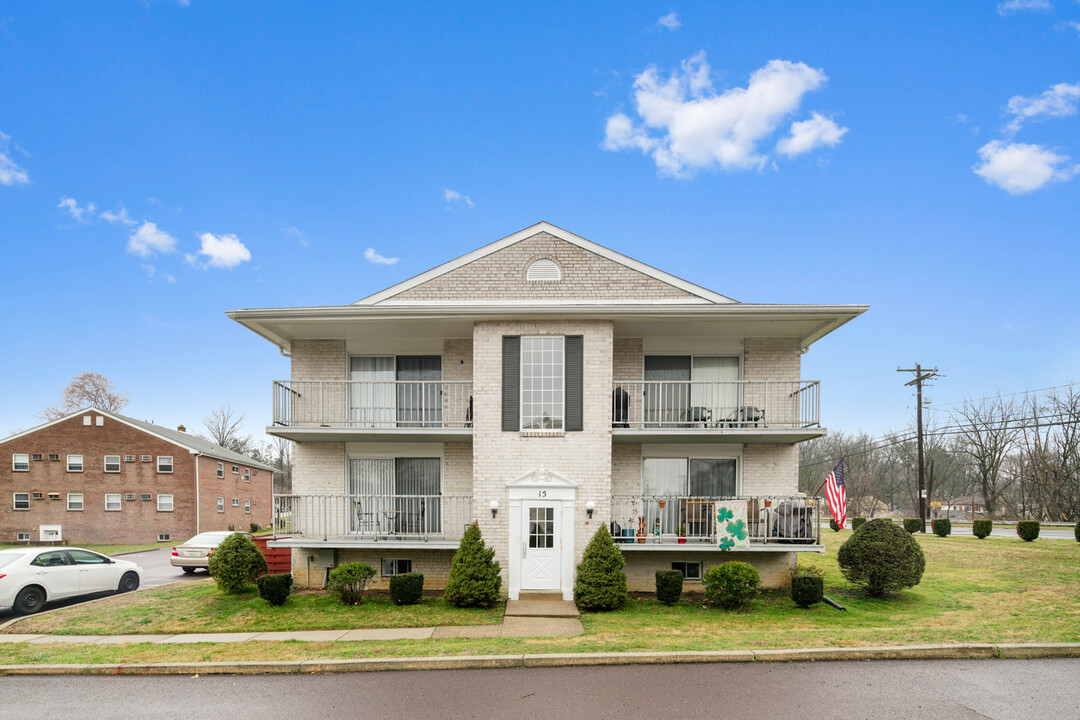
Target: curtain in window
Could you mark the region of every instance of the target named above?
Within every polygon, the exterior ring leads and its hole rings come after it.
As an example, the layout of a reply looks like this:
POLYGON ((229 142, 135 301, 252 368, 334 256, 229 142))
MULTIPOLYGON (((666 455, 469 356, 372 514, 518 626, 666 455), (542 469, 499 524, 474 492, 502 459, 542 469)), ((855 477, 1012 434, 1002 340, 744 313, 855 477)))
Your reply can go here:
POLYGON ((683 426, 687 423, 690 404, 691 357, 687 356, 645 356, 644 361, 644 420, 647 427, 674 427, 683 426))
POLYGON ((440 475, 441 463, 439 458, 397 458, 395 469, 395 503, 397 528, 399 532, 437 532, 441 530, 441 480, 440 475))
POLYGON ((358 427, 393 427, 396 420, 396 393, 394 389, 395 365, 393 357, 352 357, 350 361, 350 385, 349 389, 350 423, 358 427))
POLYGON ((442 377, 441 356, 398 356, 396 360, 397 398, 397 422, 399 427, 430 427, 442 425, 442 377))
POLYGON ((395 473, 395 460, 382 458, 374 459, 349 459, 348 493, 352 495, 353 511, 351 515, 352 528, 354 532, 371 533, 384 529, 386 525, 386 513, 394 509, 392 497, 394 493, 395 473))
POLYGON ((680 522, 680 497, 686 495, 687 481, 687 464, 685 458, 647 458, 643 464, 643 493, 646 498, 643 502, 643 511, 647 518, 646 531, 652 535, 655 528, 655 521, 660 518, 662 534, 671 534, 677 532, 680 522), (658 504, 661 500, 666 504, 662 509, 658 504))
POLYGON ((739 358, 727 356, 705 356, 693 358, 691 401, 692 419, 714 424, 736 419, 739 403, 739 358))

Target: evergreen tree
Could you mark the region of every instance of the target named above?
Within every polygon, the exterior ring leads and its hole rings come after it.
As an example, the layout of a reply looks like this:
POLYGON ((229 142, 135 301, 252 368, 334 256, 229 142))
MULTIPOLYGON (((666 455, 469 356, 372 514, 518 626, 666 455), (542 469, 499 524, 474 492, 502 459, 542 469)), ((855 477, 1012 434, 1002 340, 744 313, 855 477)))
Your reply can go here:
POLYGON ((458 550, 453 559, 443 598, 456 607, 489 607, 499 599, 501 586, 500 564, 493 559, 495 552, 493 548, 487 548, 484 542, 478 525, 474 523, 465 532, 458 550))
POLYGON ((617 609, 627 602, 627 579, 622 570, 625 564, 624 558, 610 536, 606 525, 601 524, 585 549, 582 562, 578 565, 574 593, 575 602, 582 609, 592 611, 617 609))

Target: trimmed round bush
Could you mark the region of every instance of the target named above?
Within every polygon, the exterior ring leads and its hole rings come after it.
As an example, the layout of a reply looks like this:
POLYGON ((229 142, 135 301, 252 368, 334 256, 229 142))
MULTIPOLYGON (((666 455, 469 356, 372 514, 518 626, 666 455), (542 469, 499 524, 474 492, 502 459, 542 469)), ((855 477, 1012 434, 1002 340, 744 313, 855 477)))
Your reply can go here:
POLYGON ((1080 542, 1080 522, 1077 522, 1077 523, 1074 529, 1074 534, 1077 541, 1078 542, 1080 542))
POLYGON ((210 554, 208 561, 208 570, 220 589, 227 593, 233 594, 243 592, 256 577, 267 572, 268 566, 262 553, 251 538, 241 533, 234 533, 225 538, 210 554))
POLYGON ((761 582, 758 570, 748 563, 733 561, 710 567, 706 572, 703 579, 705 590, 705 599, 707 603, 729 609, 739 608, 755 597, 761 582))
POLYGON ((270 574, 259 577, 256 581, 259 597, 276 606, 281 606, 285 604, 293 586, 293 579, 291 574, 285 573, 283 574, 270 574))
POLYGON ((932 528, 933 532, 940 537, 946 537, 951 534, 951 520, 947 518, 939 518, 932 521, 932 528))
POLYGON ((495 549, 486 547, 478 524, 474 523, 464 533, 458 550, 455 554, 443 597, 448 602, 457 607, 489 607, 499 600, 502 580, 500 574, 500 564, 494 560, 495 549))
POLYGON ((852 518, 851 523, 851 527, 853 532, 858 531, 867 521, 867 519, 859 517, 860 518, 852 518))
POLYGON ((978 520, 973 521, 973 535, 979 539, 983 539, 991 534, 993 527, 993 521, 986 519, 978 520))
POLYGON ((925 566, 925 559, 921 548, 911 533, 897 526, 888 519, 878 519, 869 522, 847 540, 839 549, 837 558, 841 571, 850 582, 865 589, 868 595, 876 597, 914 586, 920 582, 925 566))
POLYGON ((823 577, 812 575, 797 575, 792 578, 791 589, 791 598, 799 607, 806 608, 822 601, 823 595, 823 577))
POLYGON ((400 606, 417 604, 422 600, 424 577, 422 573, 405 573, 391 576, 389 583, 390 597, 393 603, 400 606))
POLYGON ((1018 536, 1026 542, 1031 542, 1039 537, 1040 531, 1040 525, 1039 521, 1023 520, 1018 522, 1016 528, 1018 536))
POLYGON ((829 523, 830 529, 834 531, 834 532, 838 532, 840 529, 839 525, 835 519, 836 518, 830 518, 829 523))
POLYGON ((601 523, 585 549, 582 561, 577 567, 577 573, 574 588, 574 599, 579 608, 588 611, 607 611, 622 607, 627 601, 627 579, 623 569, 625 562, 621 553, 615 545, 606 526, 601 523))
POLYGON ((362 603, 364 594, 368 583, 375 574, 374 568, 366 563, 356 562, 342 564, 330 571, 327 587, 329 591, 337 595, 344 605, 358 605, 362 603))
POLYGON ((260 528, 260 524, 252 522, 254 523, 250 523, 249 528, 251 533, 253 534, 259 532, 260 528))
POLYGON ((903 521, 903 529, 909 533, 913 534, 922 530, 923 528, 923 521, 918 518, 905 518, 903 521))
POLYGON ((683 576, 682 571, 658 569, 655 574, 656 594, 659 601, 669 606, 678 603, 681 597, 683 586, 683 576))

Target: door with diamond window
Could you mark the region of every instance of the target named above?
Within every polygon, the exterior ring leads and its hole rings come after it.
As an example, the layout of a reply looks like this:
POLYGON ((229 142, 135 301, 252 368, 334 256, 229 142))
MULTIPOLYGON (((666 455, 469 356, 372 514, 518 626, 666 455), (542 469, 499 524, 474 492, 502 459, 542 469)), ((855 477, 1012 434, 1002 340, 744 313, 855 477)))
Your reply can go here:
POLYGON ((525 524, 523 535, 523 561, 521 588, 527 590, 557 590, 561 588, 561 573, 560 562, 561 554, 560 521, 557 503, 529 503, 523 505, 525 524))

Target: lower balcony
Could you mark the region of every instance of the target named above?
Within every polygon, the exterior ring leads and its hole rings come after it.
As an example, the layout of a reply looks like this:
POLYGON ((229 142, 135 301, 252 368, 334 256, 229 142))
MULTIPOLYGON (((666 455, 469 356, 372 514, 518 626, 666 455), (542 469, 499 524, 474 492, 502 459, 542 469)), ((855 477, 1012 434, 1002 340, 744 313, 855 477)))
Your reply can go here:
POLYGON ((275 546, 314 547, 366 547, 390 545, 401 548, 457 548, 465 530, 472 521, 472 495, 367 495, 345 494, 274 495, 273 529, 275 546))
MULTIPOLYGON (((745 526, 738 527, 738 532, 745 533, 749 548, 736 548, 737 551, 803 551, 822 552, 820 533, 821 499, 796 496, 742 496, 733 498, 689 496, 653 496, 621 495, 612 497, 612 535, 622 551, 687 550, 719 549, 716 516, 719 503, 742 501, 746 503, 745 526)), ((735 516, 732 521, 743 519, 735 516)))

